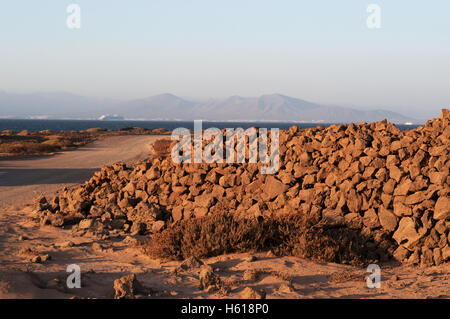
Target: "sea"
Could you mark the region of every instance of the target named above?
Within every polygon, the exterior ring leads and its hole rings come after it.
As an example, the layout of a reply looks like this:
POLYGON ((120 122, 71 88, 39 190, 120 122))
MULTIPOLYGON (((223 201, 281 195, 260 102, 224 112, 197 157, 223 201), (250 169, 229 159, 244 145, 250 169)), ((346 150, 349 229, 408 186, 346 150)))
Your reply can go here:
MULTIPOLYGON (((0 131, 7 130, 12 130, 18 132, 23 130, 27 130, 33 132, 44 130, 65 131, 78 131, 93 128, 100 128, 110 130, 117 130, 126 128, 139 127, 147 129, 152 129, 163 128, 169 130, 173 130, 177 128, 181 128, 194 129, 194 121, 142 121, 120 120, 115 121, 87 120, 66 120, 32 119, 0 119, 0 131)), ((291 126, 295 125, 301 128, 313 128, 319 126, 327 127, 333 123, 304 123, 282 122, 215 122, 203 121, 202 125, 203 129, 214 127, 221 129, 228 128, 241 128, 245 129, 251 127, 289 129, 291 126)), ((414 129, 420 125, 408 125, 400 124, 396 126, 401 130, 414 129)))

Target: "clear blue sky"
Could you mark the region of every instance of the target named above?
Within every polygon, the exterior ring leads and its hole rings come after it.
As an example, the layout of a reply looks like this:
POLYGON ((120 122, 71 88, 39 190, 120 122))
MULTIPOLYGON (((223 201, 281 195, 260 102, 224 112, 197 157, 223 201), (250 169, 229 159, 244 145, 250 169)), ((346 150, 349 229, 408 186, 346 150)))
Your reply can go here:
POLYGON ((450 0, 419 1, 409 0, 370 1, 352 0, 339 1, 263 0, 76 0, 0 0, 0 90, 14 92, 63 91, 92 96, 123 98, 144 97, 166 92, 186 97, 222 97, 232 95, 253 96, 276 92, 317 102, 366 107, 381 107, 405 111, 434 115, 440 107, 450 107, 450 0), (81 30, 69 30, 66 25, 66 6, 75 2, 81 6, 81 30), (366 25, 366 8, 371 2, 381 6, 381 29, 368 29, 366 25))

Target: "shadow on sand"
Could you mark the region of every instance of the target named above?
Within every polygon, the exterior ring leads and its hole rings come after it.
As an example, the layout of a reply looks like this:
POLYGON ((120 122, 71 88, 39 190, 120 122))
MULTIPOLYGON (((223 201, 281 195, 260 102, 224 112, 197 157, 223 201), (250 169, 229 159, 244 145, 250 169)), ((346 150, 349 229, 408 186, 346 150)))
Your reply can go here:
POLYGON ((76 183, 82 183, 89 179, 98 169, 94 168, 65 169, 67 168, 59 169, 8 169, 0 168, 0 186, 20 186, 44 184, 76 183))

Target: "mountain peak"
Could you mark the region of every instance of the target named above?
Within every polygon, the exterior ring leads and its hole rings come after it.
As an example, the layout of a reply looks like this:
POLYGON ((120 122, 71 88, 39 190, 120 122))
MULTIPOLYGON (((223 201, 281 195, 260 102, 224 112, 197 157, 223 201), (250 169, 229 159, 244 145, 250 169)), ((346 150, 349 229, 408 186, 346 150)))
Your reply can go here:
POLYGON ((179 99, 179 97, 171 93, 163 93, 155 96, 164 97, 171 98, 175 98, 179 99))
POLYGON ((182 98, 170 93, 164 93, 152 96, 143 99, 146 100, 159 100, 157 99, 164 100, 183 100, 182 98))
POLYGON ((288 96, 278 93, 274 93, 270 94, 264 94, 260 96, 260 98, 267 97, 274 97, 285 98, 289 98, 288 96))

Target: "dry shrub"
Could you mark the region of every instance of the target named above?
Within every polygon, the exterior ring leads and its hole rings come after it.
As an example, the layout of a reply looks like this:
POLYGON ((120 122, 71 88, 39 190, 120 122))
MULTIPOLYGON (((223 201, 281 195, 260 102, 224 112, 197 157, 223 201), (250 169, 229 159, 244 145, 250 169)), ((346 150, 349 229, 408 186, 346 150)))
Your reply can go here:
POLYGON ((0 153, 17 154, 22 154, 20 155, 29 154, 34 154, 49 153, 54 151, 56 149, 52 145, 48 145, 40 143, 28 142, 21 143, 10 143, 0 144, 0 153))
POLYGON ((96 127, 98 128, 89 128, 85 130, 84 131, 88 133, 96 133, 106 131, 106 129, 100 128, 96 127))
MULTIPOLYGON (((137 135, 150 134, 149 130, 136 127, 129 130, 108 131, 101 128, 92 128, 82 131, 63 131, 57 132, 49 130, 45 130, 38 132, 26 132, 16 133, 12 131, 0 131, 0 153, 5 153, 19 155, 33 155, 54 152, 69 147, 83 146, 103 136, 130 135, 135 134, 137 135)), ((165 142, 160 142, 161 153, 165 149, 170 148, 164 146, 165 142)))
POLYGON ((32 133, 35 135, 19 136, 16 135, 12 136, 0 136, 0 153, 4 153, 20 155, 28 155, 48 153, 54 152, 64 148, 84 145, 94 140, 95 136, 91 135, 81 134, 77 132, 72 133, 70 132, 63 132, 58 135, 53 134, 45 137, 40 133, 32 133))
POLYGON ((341 272, 335 272, 330 275, 329 275, 328 279, 330 282, 337 283, 343 283, 351 281, 360 280, 363 276, 359 275, 361 274, 356 274, 352 272, 348 271, 345 271, 341 272))
POLYGON ((354 264, 360 264, 367 259, 367 255, 368 251, 366 246, 367 238, 364 238, 358 231, 352 230, 346 227, 328 227, 325 225, 318 227, 312 227, 305 229, 297 236, 291 236, 290 240, 293 240, 292 249, 292 254, 299 257, 312 259, 323 262, 330 262, 354 264))
POLYGON ((63 148, 64 147, 68 147, 73 145, 71 141, 68 139, 50 139, 45 141, 41 144, 52 146, 55 149, 63 148))
POLYGON ((230 253, 271 250, 278 256, 288 255, 311 259, 316 261, 355 264, 362 264, 367 258, 366 240, 355 231, 344 227, 332 227, 325 225, 317 224, 315 219, 301 214, 294 214, 275 217, 244 219, 238 218, 232 214, 225 213, 212 215, 196 219, 185 220, 178 224, 172 226, 157 234, 147 243, 143 247, 144 253, 155 258, 182 260, 192 256, 199 258, 210 257, 230 253))
POLYGON ((156 140, 153 144, 153 148, 156 156, 160 156, 165 157, 170 155, 171 151, 171 145, 172 141, 167 139, 158 139, 160 140, 156 140))

